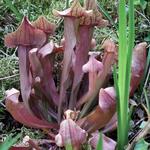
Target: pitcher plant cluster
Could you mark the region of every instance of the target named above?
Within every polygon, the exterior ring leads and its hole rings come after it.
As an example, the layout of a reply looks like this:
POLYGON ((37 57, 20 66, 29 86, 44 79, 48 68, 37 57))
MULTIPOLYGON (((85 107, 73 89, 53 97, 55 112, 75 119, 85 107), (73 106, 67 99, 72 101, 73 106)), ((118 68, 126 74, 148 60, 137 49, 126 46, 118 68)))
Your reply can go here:
MULTIPOLYGON (((105 40, 102 44, 103 53, 100 53, 93 51, 96 46, 96 41, 93 36, 93 34, 95 27, 102 28, 108 25, 108 21, 103 19, 102 15, 97 8, 96 0, 85 0, 83 8, 80 4, 78 0, 74 0, 69 8, 63 11, 54 10, 53 14, 58 17, 62 17, 64 21, 64 35, 60 43, 56 43, 52 40, 56 29, 56 25, 48 21, 44 16, 40 16, 36 21, 30 22, 27 17, 24 17, 20 25, 16 31, 8 34, 5 37, 5 45, 10 48, 17 48, 17 52, 19 59, 20 83, 20 91, 16 89, 11 89, 6 92, 6 107, 14 119, 26 126, 46 130, 47 134, 51 135, 50 139, 54 143, 51 149, 71 145, 74 150, 82 149, 83 144, 88 144, 95 150, 99 139, 99 134, 98 130, 102 130, 103 150, 114 150, 117 142, 104 135, 109 132, 117 128, 116 101, 117 102, 115 88, 108 86, 108 82, 112 74, 112 69, 113 65, 118 63, 118 49, 115 43, 110 39, 105 40), (62 61, 58 60, 58 56, 62 57, 62 61)), ((146 43, 140 43, 134 47, 133 54, 131 72, 130 95, 131 97, 137 88, 143 75, 146 58, 146 43)))

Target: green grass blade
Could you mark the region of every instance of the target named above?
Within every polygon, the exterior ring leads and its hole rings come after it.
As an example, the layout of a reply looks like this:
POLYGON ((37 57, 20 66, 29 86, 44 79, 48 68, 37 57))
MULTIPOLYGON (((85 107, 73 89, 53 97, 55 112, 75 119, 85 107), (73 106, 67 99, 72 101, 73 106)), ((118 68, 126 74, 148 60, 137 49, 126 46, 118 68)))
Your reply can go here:
POLYGON ((100 2, 96 2, 98 3, 98 7, 99 9, 103 14, 109 21, 113 26, 117 31, 118 29, 118 27, 117 26, 110 15, 109 15, 102 5, 101 6, 100 2))
POLYGON ((9 150, 10 147, 18 141, 18 139, 23 135, 19 134, 14 137, 13 138, 11 133, 6 139, 0 146, 0 150, 9 150))
POLYGON ((134 7, 133 0, 130 0, 128 1, 129 5, 129 25, 128 23, 129 29, 129 34, 127 38, 127 30, 126 32, 127 26, 126 6, 126 1, 124 0, 120 0, 119 7, 119 61, 118 80, 119 97, 118 120, 118 150, 123 149, 125 148, 123 147, 127 144, 128 140, 129 119, 128 112, 128 106, 129 92, 130 86, 131 70, 132 52, 134 45, 134 31, 135 33, 134 24, 134 7), (128 42, 127 40, 128 37, 128 42))
POLYGON ((21 21, 23 16, 21 14, 14 5, 13 5, 11 0, 4 0, 6 6, 16 15, 16 19, 19 21, 21 21))
POLYGON ((118 82, 117 69, 116 64, 114 64, 113 69, 113 74, 114 84, 116 92, 117 101, 120 102, 118 101, 119 97, 119 91, 118 82))
POLYGON ((124 107, 125 99, 125 74, 126 66, 127 42, 127 35, 126 30, 127 26, 126 9, 125 4, 126 6, 126 1, 124 0, 120 0, 119 5, 119 63, 118 76, 118 80, 119 98, 118 121, 118 150, 123 149, 124 146, 126 142, 126 131, 125 131, 128 120, 127 116, 125 112, 126 108, 124 107), (121 129, 123 128, 124 130, 121 129))
POLYGON ((102 133, 100 131, 99 136, 100 134, 99 139, 97 145, 96 150, 103 150, 103 142, 102 133))
POLYGON ((148 98, 147 93, 145 89, 143 89, 146 102, 147 108, 150 114, 150 100, 148 98))
POLYGON ((149 47, 147 59, 145 70, 144 77, 145 80, 147 74, 149 70, 150 62, 150 47, 149 47))
POLYGON ((66 10, 69 6, 69 0, 66 0, 66 10))
MULTIPOLYGON (((117 74, 117 70, 116 63, 113 67, 113 73, 114 85, 116 93, 117 105, 117 112, 120 112, 120 107, 119 94, 118 80, 117 74)), ((118 115, 118 119, 120 117, 119 113, 117 113, 118 115)))
MULTIPOLYGON (((125 114, 127 110, 128 112, 128 103, 130 88, 131 73, 131 69, 132 55, 133 50, 134 46, 135 34, 134 16, 134 4, 133 0, 129 0, 129 26, 128 24, 129 28, 128 44, 127 60, 126 63, 127 61, 126 67, 127 65, 126 72, 126 76, 125 74, 126 79, 125 90, 126 94, 125 95, 125 100, 128 102, 126 102, 124 107, 126 107, 125 114)), ((128 128, 126 129, 128 132, 129 127, 129 123, 126 127, 128 128)))
MULTIPOLYGON (((121 116, 119 112, 121 111, 120 108, 119 92, 118 82, 117 71, 116 63, 113 67, 113 73, 114 85, 116 93, 117 107, 117 113, 118 111, 117 116, 119 124, 121 121, 121 117, 120 119, 121 116)), ((121 126, 118 126, 117 135, 118 139, 121 135, 121 131, 120 133, 121 129, 121 126)))
POLYGON ((131 0, 129 0, 129 33, 128 46, 127 61, 127 67, 126 74, 127 80, 126 85, 128 92, 128 96, 129 94, 130 79, 131 77, 131 68, 132 56, 132 52, 134 47, 135 33, 134 17, 134 2, 131 0))
MULTIPOLYGON (((118 84, 119 88, 120 98, 122 101, 121 103, 123 103, 125 87, 124 84, 125 86, 125 78, 126 62, 127 46, 127 38, 126 27, 127 29, 126 13, 125 0, 120 0, 119 7, 119 67, 118 74, 119 72, 118 77, 118 84)), ((122 111, 124 108, 124 106, 122 105, 120 105, 122 111)), ((122 114, 124 112, 120 112, 122 116, 122 114)))

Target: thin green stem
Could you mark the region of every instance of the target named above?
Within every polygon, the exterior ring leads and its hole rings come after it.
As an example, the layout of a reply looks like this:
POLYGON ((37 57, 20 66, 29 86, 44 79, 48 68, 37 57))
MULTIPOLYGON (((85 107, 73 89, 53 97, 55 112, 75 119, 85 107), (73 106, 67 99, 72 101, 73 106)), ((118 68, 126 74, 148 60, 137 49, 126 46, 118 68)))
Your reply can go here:
POLYGON ((99 134, 99 139, 97 145, 96 150, 103 150, 103 139, 101 131, 99 134))
MULTIPOLYGON (((118 122, 120 122, 121 118, 120 120, 120 116, 121 116, 119 112, 120 112, 120 106, 119 93, 118 80, 117 74, 117 70, 116 63, 113 67, 113 71, 114 85, 116 93, 117 105, 117 110, 118 114, 117 112, 118 122)), ((121 126, 118 126, 117 137, 118 135, 118 142, 121 142, 119 140, 120 136, 121 132, 120 134, 121 128, 121 126)))
POLYGON ((69 6, 69 0, 66 0, 66 10, 69 6))
POLYGON ((150 100, 148 98, 147 93, 145 89, 143 89, 146 102, 147 108, 150 114, 150 100))

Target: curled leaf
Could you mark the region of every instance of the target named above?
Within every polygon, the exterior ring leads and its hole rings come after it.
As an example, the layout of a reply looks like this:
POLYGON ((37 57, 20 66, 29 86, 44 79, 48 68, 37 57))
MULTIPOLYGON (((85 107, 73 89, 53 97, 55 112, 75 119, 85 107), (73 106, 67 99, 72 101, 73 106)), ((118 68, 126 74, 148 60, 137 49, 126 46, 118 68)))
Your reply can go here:
POLYGON ((54 34, 56 27, 56 25, 52 23, 49 22, 44 16, 40 16, 36 21, 32 22, 32 25, 37 28, 43 31, 47 34, 54 34))
POLYGON ((23 19, 21 24, 15 32, 9 33, 9 34, 5 36, 5 45, 8 47, 13 48, 19 46, 26 46, 24 47, 29 46, 27 47, 31 46, 40 47, 46 42, 46 36, 44 32, 38 29, 37 29, 31 25, 32 24, 28 21, 27 17, 23 17, 25 18, 23 19))
POLYGON ((24 103, 26 106, 26 107, 31 114, 33 112, 30 110, 30 106, 29 102, 31 90, 31 75, 29 59, 29 51, 34 47, 38 48, 42 46, 43 46, 46 41, 46 35, 43 31, 36 28, 32 26, 32 24, 28 21, 27 17, 24 17, 21 24, 16 31, 5 36, 5 45, 9 47, 18 47, 17 51, 18 51, 19 62, 20 78, 21 88, 21 92, 24 103))
POLYGON ((92 10, 92 14, 87 16, 82 16, 80 19, 80 25, 86 25, 95 26, 95 25, 100 27, 104 27, 108 25, 108 21, 103 19, 102 16, 102 14, 98 11, 97 7, 97 3, 96 0, 86 0, 84 4, 84 8, 87 10, 92 10))
POLYGON ((74 0, 71 7, 63 11, 61 11, 53 10, 53 14, 56 16, 60 16, 71 17, 80 17, 86 15, 86 16, 91 14, 92 11, 86 11, 80 4, 79 0, 74 0))
POLYGON ((114 87, 110 87, 103 89, 103 87, 100 91, 99 96, 99 105, 102 110, 103 108, 103 111, 107 111, 111 109, 113 109, 114 111, 116 104, 116 100, 115 102, 116 98, 116 95, 114 87))
POLYGON ((11 89, 11 90, 6 91, 6 109, 10 112, 14 119, 23 124, 29 127, 38 128, 55 128, 53 127, 57 128, 57 125, 53 123, 49 123, 44 120, 41 120, 37 118, 37 117, 33 115, 29 112, 28 111, 25 106, 23 102, 21 102, 18 100, 20 93, 19 91, 15 89, 11 89))
POLYGON ((93 55, 92 55, 89 60, 88 63, 83 66, 83 72, 93 72, 91 73, 95 72, 98 72, 100 74, 103 68, 103 64, 95 59, 93 55))
POLYGON ((75 120, 78 118, 79 112, 80 111, 73 111, 69 109, 70 110, 65 111, 65 113, 64 114, 66 119, 70 119, 75 120))
POLYGON ((38 55, 40 56, 40 60, 42 67, 43 71, 42 80, 41 85, 42 83, 42 88, 44 89, 46 94, 50 93, 52 99, 55 104, 58 105, 59 100, 59 96, 57 91, 53 77, 53 67, 54 63, 53 65, 54 53, 60 48, 56 48, 53 42, 51 42, 47 44, 38 51, 38 55))
POLYGON ((131 76, 130 91, 130 95, 133 95, 134 92, 137 88, 140 83, 141 80, 144 74, 144 70, 146 62, 146 48, 147 44, 148 43, 144 42, 142 43, 141 43, 137 45, 136 46, 133 51, 132 65, 131 72, 131 76))
POLYGON ((112 64, 114 64, 116 60, 117 50, 116 45, 113 41, 108 39, 109 40, 105 40, 102 46, 102 47, 104 50, 104 55, 102 61, 102 62, 104 66, 104 74, 106 74, 110 72, 112 64))
POLYGON ((79 150, 82 144, 86 141, 86 137, 87 135, 86 131, 82 129, 71 119, 67 119, 63 121, 62 121, 60 125, 60 127, 59 134, 56 135, 55 140, 56 144, 60 147, 67 146, 67 145, 71 145, 73 149, 79 150))
POLYGON ((89 86, 88 93, 86 94, 82 97, 81 98, 78 103, 77 106, 78 107, 87 101, 94 95, 93 92, 94 94, 97 90, 96 91, 97 87, 97 81, 99 78, 99 77, 103 70, 103 64, 95 59, 94 56, 91 56, 88 62, 82 67, 83 71, 83 72, 87 73, 85 72, 89 72, 89 86))
POLYGON ((37 78, 35 77, 40 76, 42 75, 42 67, 38 57, 37 58, 37 53, 38 49, 36 48, 32 49, 29 51, 29 57, 30 65, 32 73, 33 78, 37 78))
POLYGON ((116 100, 114 88, 112 87, 108 87, 110 88, 102 89, 100 90, 99 97, 99 106, 97 106, 95 110, 90 113, 90 114, 83 118, 78 121, 80 126, 88 132, 91 133, 97 130, 98 129, 103 128, 110 120, 114 114, 116 110, 116 105, 115 98, 116 100))
MULTIPOLYGON (((40 111, 43 117, 44 115, 44 118, 47 118, 48 112, 49 111, 53 112, 54 115, 54 104, 59 99, 58 95, 53 78, 52 73, 52 66, 49 58, 53 50, 53 47, 49 46, 51 47, 47 46, 50 44, 48 44, 46 45, 40 49, 35 48, 29 51, 30 68, 32 73, 32 91, 30 99, 29 98, 30 107, 36 116, 40 111), (38 103, 38 105, 35 104, 38 103), (39 52, 41 53, 38 53, 39 52)), ((41 115, 40 116, 41 118, 41 115)), ((56 120, 56 117, 55 118, 56 120)))
POLYGON ((94 55, 91 56, 88 63, 83 66, 83 71, 85 72, 89 72, 89 90, 79 101, 77 105, 77 107, 81 106, 82 104, 88 101, 92 101, 96 96, 98 93, 100 89, 104 84, 108 78, 108 76, 110 73, 112 64, 115 62, 116 50, 116 48, 115 43, 114 43, 110 40, 106 40, 103 45, 104 50, 104 56, 102 62, 102 63, 94 58, 94 55), (97 64, 101 64, 101 70, 99 71, 97 70, 99 65, 97 64))

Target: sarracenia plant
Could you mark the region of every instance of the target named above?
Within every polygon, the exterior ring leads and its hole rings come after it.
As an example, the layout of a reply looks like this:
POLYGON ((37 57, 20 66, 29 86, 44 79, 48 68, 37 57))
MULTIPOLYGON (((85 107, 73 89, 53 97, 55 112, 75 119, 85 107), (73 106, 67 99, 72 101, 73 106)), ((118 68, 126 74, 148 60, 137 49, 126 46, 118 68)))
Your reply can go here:
MULTIPOLYGON (((16 31, 5 36, 5 45, 11 48, 17 47, 19 62, 20 77, 21 93, 15 89, 8 90, 6 93, 6 108, 17 121, 29 127, 39 128, 47 131, 48 135, 51 136, 51 140, 55 143, 52 148, 71 146, 74 150, 82 149, 83 144, 89 143, 93 149, 96 149, 99 136, 98 129, 102 129, 103 149, 106 150, 114 150, 117 143, 103 134, 117 128, 116 119, 116 95, 114 87, 109 87, 105 88, 109 78, 112 74, 112 65, 117 62, 117 49, 114 42, 110 40, 106 40, 103 44, 104 54, 102 55, 94 52, 90 52, 96 45, 93 35, 94 27, 104 27, 109 23, 102 18, 102 14, 98 11, 97 7, 96 0, 85 0, 84 7, 81 6, 78 0, 74 0, 70 8, 63 11, 53 11, 54 15, 64 18, 64 36, 59 45, 50 40, 54 33, 56 28, 55 24, 48 22, 44 17, 40 17, 35 21, 30 23, 26 16, 16 31), (62 56, 63 60, 58 59, 58 56, 62 56)), ((130 85, 131 89, 130 95, 132 95, 139 84, 139 82, 143 74, 146 57, 146 43, 142 43, 137 45, 134 51, 134 56, 132 62, 132 78, 134 78, 130 85)))

